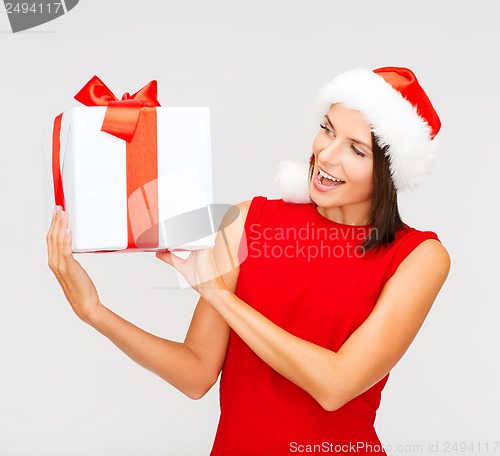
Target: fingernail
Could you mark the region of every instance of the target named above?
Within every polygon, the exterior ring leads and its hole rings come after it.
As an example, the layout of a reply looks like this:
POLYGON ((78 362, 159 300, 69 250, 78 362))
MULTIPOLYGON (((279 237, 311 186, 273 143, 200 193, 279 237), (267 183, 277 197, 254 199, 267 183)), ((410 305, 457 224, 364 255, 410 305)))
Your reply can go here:
POLYGON ((63 219, 64 219, 65 213, 66 212, 62 211, 60 213, 60 218, 63 219))
POLYGON ((54 207, 53 214, 52 218, 54 218, 57 212, 57 207, 54 207))
POLYGON ((70 233, 70 231, 71 230, 67 229, 65 231, 65 237, 69 237, 70 233))

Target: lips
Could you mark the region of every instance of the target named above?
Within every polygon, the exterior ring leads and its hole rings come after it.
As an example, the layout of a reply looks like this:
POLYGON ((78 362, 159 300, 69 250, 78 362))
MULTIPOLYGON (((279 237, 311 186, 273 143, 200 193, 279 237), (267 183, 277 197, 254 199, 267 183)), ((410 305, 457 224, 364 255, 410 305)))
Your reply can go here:
POLYGON ((322 192, 326 192, 331 191, 345 184, 345 181, 333 180, 321 176, 319 170, 313 181, 314 187, 318 190, 322 192))
POLYGON ((320 183, 326 184, 328 181, 333 182, 346 183, 343 180, 326 172, 320 168, 318 168, 318 171, 317 178, 320 183))

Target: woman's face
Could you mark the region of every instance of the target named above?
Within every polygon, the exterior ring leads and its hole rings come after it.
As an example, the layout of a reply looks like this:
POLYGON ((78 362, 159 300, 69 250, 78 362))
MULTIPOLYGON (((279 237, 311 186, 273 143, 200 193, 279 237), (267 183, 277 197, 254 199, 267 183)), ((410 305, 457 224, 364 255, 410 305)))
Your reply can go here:
POLYGON ((354 209, 358 214, 353 213, 354 218, 370 212, 373 186, 373 157, 371 143, 371 127, 358 111, 348 109, 338 103, 331 106, 328 112, 324 117, 320 129, 313 142, 313 151, 315 158, 313 178, 310 187, 310 197, 317 205, 326 209, 339 206, 354 209), (318 174, 320 170, 338 180, 332 180, 318 174))

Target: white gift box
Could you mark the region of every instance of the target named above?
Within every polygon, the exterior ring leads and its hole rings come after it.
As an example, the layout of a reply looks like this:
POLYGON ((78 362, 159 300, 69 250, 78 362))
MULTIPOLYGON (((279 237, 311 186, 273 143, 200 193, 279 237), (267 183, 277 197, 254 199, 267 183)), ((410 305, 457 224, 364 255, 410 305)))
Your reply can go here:
MULTIPOLYGON (((72 232, 72 252, 125 251, 154 251, 168 248, 192 250, 214 246, 216 228, 213 223, 210 208, 213 201, 210 123, 209 109, 197 107, 157 107, 157 182, 145 185, 127 199, 127 142, 101 130, 106 112, 106 106, 94 107, 76 107, 65 112, 62 117, 60 136, 60 167, 65 200, 65 209, 69 219, 69 228, 72 232), (148 233, 158 230, 158 247, 141 248, 138 241, 136 249, 127 249, 129 242, 128 231, 129 201, 135 198, 135 205, 148 205, 147 198, 157 188, 158 223, 154 223, 141 212, 142 220, 129 216, 135 239, 148 238, 148 233)), ((54 202, 54 190, 52 186, 52 197, 54 202)))

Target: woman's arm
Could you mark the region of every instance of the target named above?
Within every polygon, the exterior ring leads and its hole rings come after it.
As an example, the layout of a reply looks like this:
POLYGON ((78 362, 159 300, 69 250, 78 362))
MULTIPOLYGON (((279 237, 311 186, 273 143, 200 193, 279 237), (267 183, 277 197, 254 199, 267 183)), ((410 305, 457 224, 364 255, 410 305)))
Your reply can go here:
POLYGON ((279 327, 234 295, 232 291, 223 288, 206 290, 205 297, 230 326, 260 358, 282 375, 306 391, 326 410, 335 410, 371 387, 388 373, 404 354, 418 332, 447 276, 450 268, 450 258, 445 248, 437 240, 425 240, 400 264, 394 275, 386 283, 372 312, 362 325, 355 331, 337 352, 329 350, 294 336, 279 327))
MULTIPOLYGON (((142 330, 105 307, 100 301, 94 285, 87 273, 73 256, 71 250, 71 233, 66 233, 68 223, 67 216, 58 211, 51 224, 47 237, 49 266, 59 282, 65 295, 78 317, 95 328, 134 361, 164 379, 189 397, 195 399, 202 397, 216 381, 225 358, 229 335, 229 327, 220 316, 204 298, 200 297, 184 342, 180 343, 159 337, 142 330)), ((226 271, 223 277, 228 289, 234 292, 240 267, 228 267, 232 257, 237 258, 233 245, 228 246, 223 232, 219 231, 213 251, 216 264, 220 271, 226 271)), ((249 204, 246 202, 239 205, 240 217, 227 229, 235 232, 242 232, 249 204)), ((222 227, 230 223, 225 218, 222 223, 222 227)))

